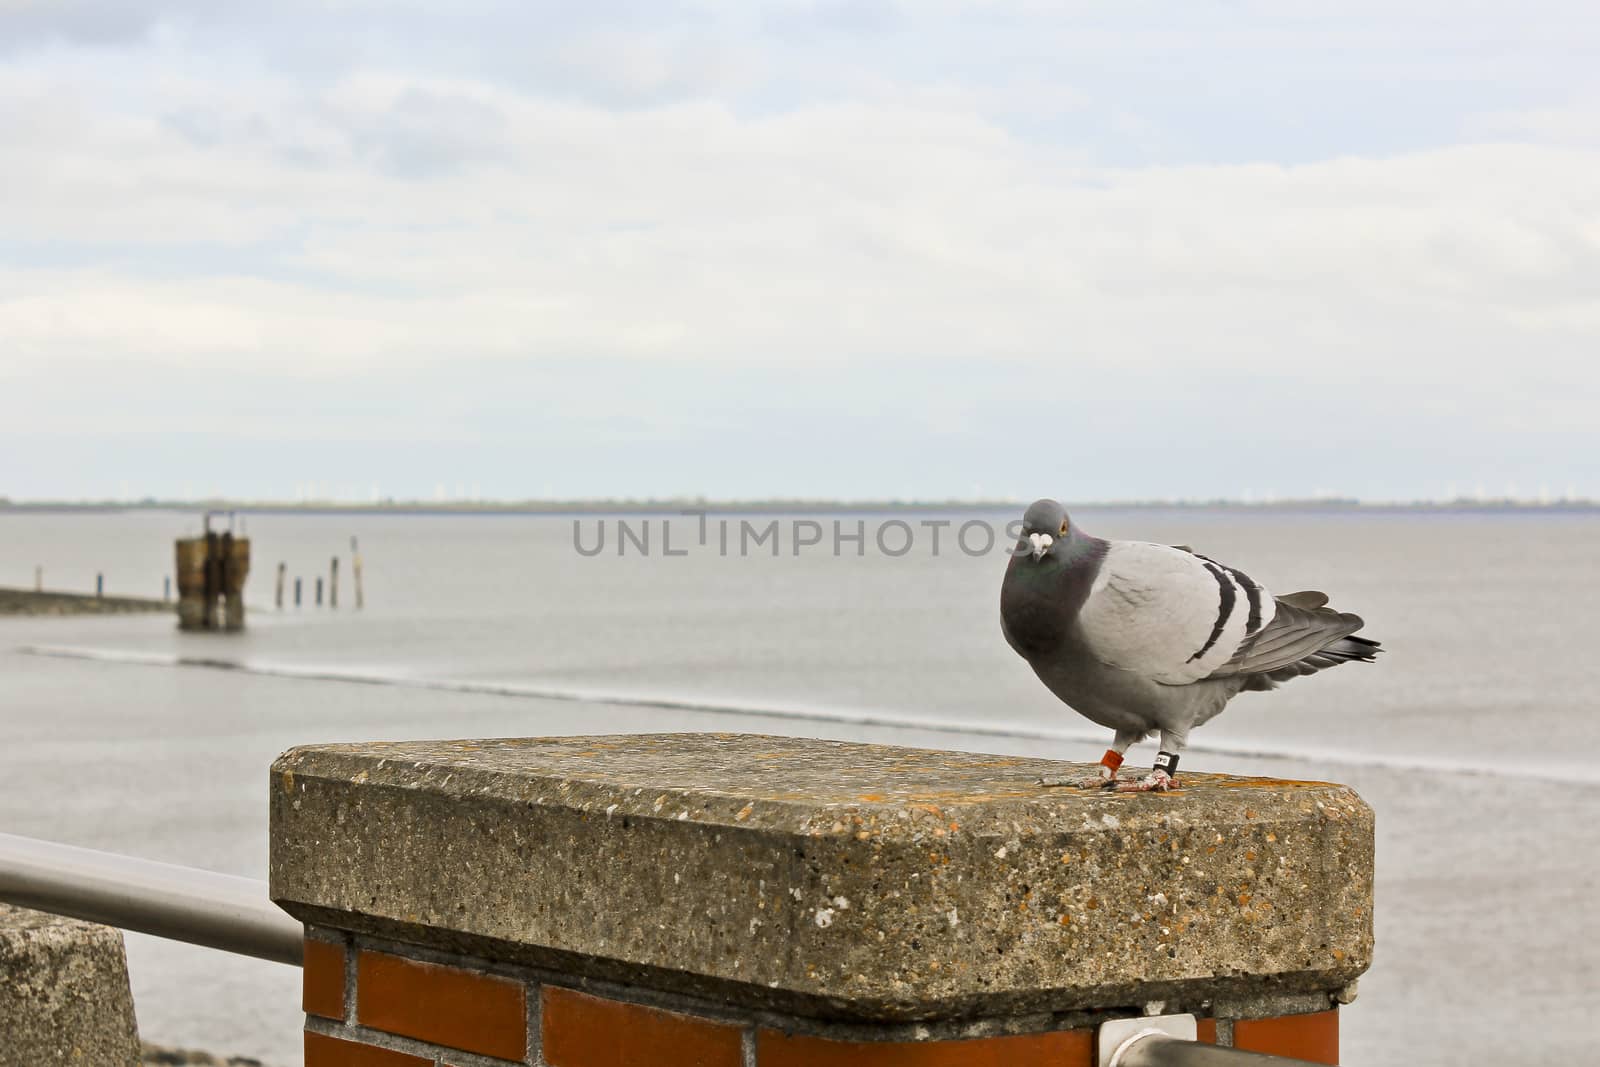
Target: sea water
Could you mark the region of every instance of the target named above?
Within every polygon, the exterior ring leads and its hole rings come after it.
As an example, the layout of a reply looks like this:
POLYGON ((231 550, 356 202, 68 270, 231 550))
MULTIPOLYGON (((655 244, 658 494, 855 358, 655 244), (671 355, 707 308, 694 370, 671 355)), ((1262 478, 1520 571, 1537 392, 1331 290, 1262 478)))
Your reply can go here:
MULTIPOLYGON (((998 591, 1010 514, 932 511, 724 516, 254 514, 243 517, 253 555, 244 635, 178 634, 169 616, 0 619, 0 830, 265 878, 267 765, 282 748, 313 741, 671 730, 746 730, 1094 760, 1107 738, 1048 694, 999 636, 998 591), (311 603, 334 555, 340 557, 339 608, 311 603), (359 538, 365 605, 354 611, 350 538, 359 538), (284 562, 290 604, 274 610, 275 574, 284 562)), ((1344 1018, 1346 1062, 1368 1065, 1585 1056, 1600 1030, 1588 1010, 1600 986, 1600 927, 1590 906, 1600 850, 1600 780, 1586 742, 1600 676, 1588 606, 1600 595, 1600 517, 1591 513, 1220 509, 1088 509, 1073 517, 1089 533, 1193 546, 1280 592, 1321 588, 1338 608, 1361 613, 1387 651, 1377 664, 1345 666, 1265 694, 1245 694, 1194 736, 1183 768, 1332 779, 1354 785, 1378 812, 1377 960, 1344 1018)), ((141 1028, 148 1039, 299 1064, 297 971, 130 934, 128 952, 141 1028)), ((31 587, 38 564, 50 589, 89 591, 102 573, 108 595, 160 595, 176 538, 199 530, 195 514, 156 511, 0 513, 0 585, 31 587)), ((1130 755, 1130 767, 1154 756, 1148 744, 1130 755)))

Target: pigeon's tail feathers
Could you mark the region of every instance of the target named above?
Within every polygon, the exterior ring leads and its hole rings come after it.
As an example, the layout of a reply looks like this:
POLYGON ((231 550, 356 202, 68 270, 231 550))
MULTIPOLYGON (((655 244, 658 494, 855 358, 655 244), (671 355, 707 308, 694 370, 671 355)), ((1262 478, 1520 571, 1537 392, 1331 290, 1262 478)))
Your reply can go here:
POLYGON ((1212 677, 1245 677, 1244 690, 1269 690, 1281 682, 1353 661, 1372 662, 1380 650, 1379 642, 1353 635, 1365 625, 1360 616, 1327 608, 1325 593, 1307 591, 1276 597, 1278 608, 1270 624, 1238 650, 1229 662, 1213 673, 1212 677))
POLYGON ((1323 650, 1318 654, 1330 657, 1337 662, 1357 661, 1364 662, 1374 662, 1376 658, 1383 650, 1380 642, 1358 636, 1352 635, 1341 639, 1323 650))

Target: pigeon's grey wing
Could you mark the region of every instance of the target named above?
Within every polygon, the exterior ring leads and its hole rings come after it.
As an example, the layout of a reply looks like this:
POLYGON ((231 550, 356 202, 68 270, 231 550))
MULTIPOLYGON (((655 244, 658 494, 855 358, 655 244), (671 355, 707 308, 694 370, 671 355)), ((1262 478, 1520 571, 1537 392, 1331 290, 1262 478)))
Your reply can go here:
POLYGON ((1277 598, 1277 609, 1272 620, 1253 641, 1245 642, 1228 661, 1212 673, 1211 678, 1270 673, 1315 656, 1337 642, 1361 629, 1364 623, 1360 616, 1339 612, 1325 606, 1328 597, 1318 592, 1301 592, 1277 598))
POLYGON ((1111 542, 1088 598, 1079 614, 1080 630, 1091 653, 1101 662, 1166 684, 1182 685, 1203 679, 1228 662, 1242 644, 1256 637, 1270 621, 1276 606, 1269 593, 1240 572, 1174 547, 1136 542, 1111 542))

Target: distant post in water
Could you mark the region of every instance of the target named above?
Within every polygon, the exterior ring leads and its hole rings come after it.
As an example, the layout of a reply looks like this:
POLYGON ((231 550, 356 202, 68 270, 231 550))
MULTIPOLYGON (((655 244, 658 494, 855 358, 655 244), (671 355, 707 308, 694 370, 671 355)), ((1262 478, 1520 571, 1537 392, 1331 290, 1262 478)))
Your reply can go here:
POLYGON ((275 596, 275 609, 281 611, 284 606, 284 600, 286 573, 286 564, 280 560, 277 569, 275 596))
POLYGON ((321 608, 323 601, 324 579, 319 575, 316 579, 315 590, 315 605, 321 608))
POLYGON ((168 603, 171 599, 171 575, 163 577, 163 601, 168 603))
POLYGON ((338 556, 331 558, 329 581, 329 607, 336 610, 338 601, 338 556))
POLYGON ((205 599, 202 608, 202 621, 205 629, 216 629, 218 621, 217 600, 222 585, 221 568, 222 549, 219 536, 209 529, 209 517, 205 537, 206 552, 205 563, 204 588, 205 599))
POLYGON ((176 543, 175 571, 178 594, 177 610, 180 630, 199 630, 205 628, 205 597, 207 562, 207 541, 203 538, 179 539, 176 543))
POLYGON ((232 530, 219 534, 210 528, 210 514, 206 515, 203 536, 176 540, 176 581, 178 596, 179 628, 185 630, 223 629, 237 632, 245 627, 245 613, 242 592, 249 568, 249 538, 234 536, 232 530))
POLYGON ((297 576, 294 582, 294 604, 297 609, 301 607, 302 603, 302 579, 297 576))
POLYGON ((43 592, 43 582, 42 577, 43 573, 43 569, 42 565, 35 565, 35 592, 43 592))
POLYGON ((96 580, 96 597, 100 599, 103 595, 103 573, 97 573, 96 580))
POLYGON ((248 571, 249 555, 249 541, 245 538, 235 538, 231 531, 223 534, 220 540, 223 548, 221 592, 225 611, 224 628, 230 631, 242 631, 245 624, 245 611, 242 593, 244 580, 248 571))
POLYGON ((358 549, 357 538, 352 535, 351 540, 352 564, 352 574, 354 586, 355 608, 360 611, 364 606, 364 599, 362 579, 362 560, 358 549))

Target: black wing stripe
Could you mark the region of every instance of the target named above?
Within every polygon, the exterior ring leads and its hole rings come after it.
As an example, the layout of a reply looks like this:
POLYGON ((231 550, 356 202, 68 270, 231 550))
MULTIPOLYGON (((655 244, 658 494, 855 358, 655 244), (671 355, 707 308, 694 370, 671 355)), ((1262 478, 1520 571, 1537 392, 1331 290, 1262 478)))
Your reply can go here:
POLYGON ((1188 662, 1192 662, 1200 658, 1212 648, 1220 637, 1232 611, 1236 598, 1236 594, 1232 583, 1225 572, 1213 562, 1206 561, 1205 566, 1219 584, 1219 612, 1210 635, 1204 645, 1190 657, 1188 662))
POLYGON ((1231 567, 1225 568, 1246 591, 1249 610, 1246 629, 1246 638, 1252 636, 1261 628, 1262 620, 1261 588, 1243 572, 1231 567))
POLYGON ((1218 564, 1209 557, 1196 553, 1198 557, 1207 563, 1219 566, 1235 579, 1241 587, 1245 589, 1247 595, 1249 611, 1245 634, 1246 638, 1253 636, 1262 626, 1262 614, 1261 587, 1239 569, 1223 564, 1218 564))

